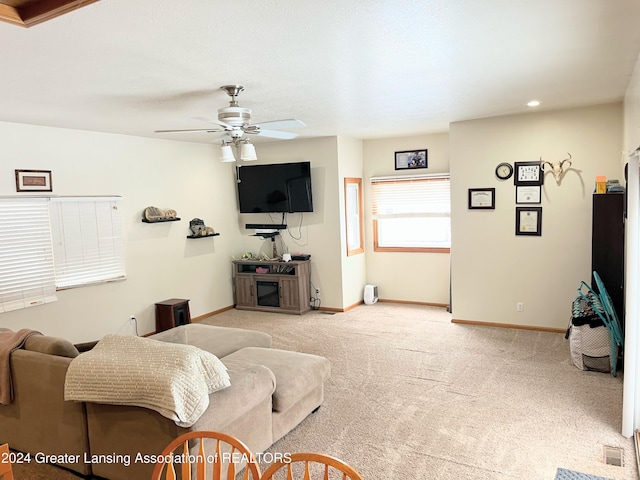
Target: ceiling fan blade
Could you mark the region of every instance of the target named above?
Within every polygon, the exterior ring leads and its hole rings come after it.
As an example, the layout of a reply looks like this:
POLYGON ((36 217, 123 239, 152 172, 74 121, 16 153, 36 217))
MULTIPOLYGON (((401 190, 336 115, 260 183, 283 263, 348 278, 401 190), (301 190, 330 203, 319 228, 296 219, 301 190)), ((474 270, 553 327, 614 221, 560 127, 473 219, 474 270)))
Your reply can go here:
POLYGON ((245 132, 250 134, 255 133, 259 136, 264 137, 280 139, 286 140, 295 138, 299 135, 295 133, 273 130, 267 130, 261 129, 256 132, 251 132, 252 131, 245 132))
POLYGON ((194 117, 194 119, 199 120, 218 125, 223 126, 223 127, 233 129, 233 125, 220 121, 216 119, 212 119, 201 117, 194 117))
POLYGON ((262 122, 255 125, 260 127, 264 126, 268 126, 270 128, 281 129, 285 129, 305 127, 306 125, 305 123, 299 120, 293 119, 286 119, 282 120, 278 120, 262 122))
POLYGON ((210 133, 223 132, 224 130, 214 128, 210 128, 208 129, 189 129, 167 130, 157 130, 153 132, 156 133, 179 133, 200 132, 206 132, 210 133))
POLYGON ((184 129, 162 130, 156 130, 155 133, 190 133, 201 132, 214 133, 221 132, 225 133, 225 130, 223 129, 212 127, 214 128, 198 129, 184 129))

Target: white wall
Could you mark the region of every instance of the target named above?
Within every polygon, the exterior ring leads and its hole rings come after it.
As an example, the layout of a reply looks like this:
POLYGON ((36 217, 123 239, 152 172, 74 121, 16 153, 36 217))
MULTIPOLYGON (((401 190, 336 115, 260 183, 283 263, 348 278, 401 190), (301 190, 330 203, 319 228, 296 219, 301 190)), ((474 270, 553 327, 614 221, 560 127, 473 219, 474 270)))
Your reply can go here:
POLYGON ((450 255, 445 253, 373 252, 373 234, 370 201, 370 178, 378 176, 401 175, 406 172, 394 170, 394 152, 426 148, 428 152, 428 168, 420 171, 426 173, 449 173, 449 137, 447 133, 371 140, 364 141, 365 236, 367 283, 378 285, 380 299, 443 304, 449 304, 450 255))
MULTIPOLYGON (((281 232, 281 237, 278 241, 278 253, 282 254, 282 244, 279 242, 284 241, 290 253, 305 253, 311 255, 311 283, 321 291, 321 307, 340 310, 343 306, 342 293, 342 278, 340 256, 341 247, 340 234, 340 189, 338 183, 338 154, 337 137, 325 137, 321 138, 293 140, 283 142, 268 142, 257 144, 258 164, 311 161, 312 190, 314 209, 312 213, 287 214, 286 221, 289 229, 281 232)), ((236 256, 245 251, 257 252, 261 251, 271 253, 271 241, 251 236, 254 232, 243 228, 248 223, 281 223, 281 214, 265 214, 239 214, 236 224, 242 231, 241 241, 235 251, 236 256)))
POLYGON ((338 137, 338 162, 339 171, 338 182, 340 201, 338 216, 340 221, 340 234, 342 274, 342 305, 344 309, 360 303, 363 299, 364 284, 366 286, 366 257, 364 252, 347 257, 346 220, 346 212, 344 184, 344 178, 363 178, 363 141, 345 137, 338 137))
POLYGON ((595 175, 601 175, 622 180, 622 104, 609 104, 589 107, 500 117, 455 123, 450 126, 452 193, 452 298, 454 319, 566 329, 570 313, 570 307, 580 281, 590 281, 591 261, 591 206, 595 175), (512 179, 503 182, 496 179, 494 171, 497 164, 503 162, 546 160, 557 161, 566 158, 568 151, 573 157, 573 165, 558 187, 551 174, 546 175, 543 191, 542 237, 515 236, 515 189, 512 179), (496 187, 496 209, 492 211, 467 210, 468 188, 496 187), (525 312, 516 313, 516 302, 525 303, 525 312))
POLYGON ((0 161, 0 195, 25 196, 15 190, 14 169, 33 169, 52 170, 53 195, 121 195, 123 199, 123 218, 125 238, 127 277, 125 281, 61 291, 56 302, 0 315, 0 326, 15 329, 27 327, 75 341, 87 341, 99 338, 108 333, 130 333, 129 315, 137 316, 140 335, 155 330, 155 303, 171 298, 189 298, 192 318, 233 304, 230 260, 242 238, 238 227, 233 170, 229 165, 220 163, 216 146, 5 123, 0 123, 0 141, 3 151, 0 161), (141 223, 143 209, 151 205, 164 209, 176 209, 181 222, 150 224, 141 223), (192 240, 186 239, 190 218, 200 217, 222 235, 216 237, 192 240))
POLYGON ((624 107, 624 153, 626 157, 633 153, 640 145, 640 56, 637 62, 625 96, 624 107))

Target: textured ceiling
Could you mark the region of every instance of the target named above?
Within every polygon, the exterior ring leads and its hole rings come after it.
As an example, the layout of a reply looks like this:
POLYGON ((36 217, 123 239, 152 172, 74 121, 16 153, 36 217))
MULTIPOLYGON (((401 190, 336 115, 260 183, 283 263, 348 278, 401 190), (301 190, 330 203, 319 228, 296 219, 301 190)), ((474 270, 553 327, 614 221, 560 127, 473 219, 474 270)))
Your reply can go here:
POLYGON ((554 109, 622 100, 640 49, 640 2, 636 0, 407 0, 403 1, 329 0, 323 2, 244 0, 102 0, 28 29, 0 23, 1 75, 0 121, 4 121, 201 142, 211 142, 211 133, 155 134, 154 129, 207 128, 199 117, 216 118, 217 109, 228 105, 228 97, 219 87, 226 84, 242 84, 246 90, 239 95, 239 105, 253 109, 253 122, 297 118, 308 124, 297 132, 303 137, 343 135, 362 139, 447 131, 449 122, 528 111, 525 103, 534 97, 542 102, 540 109, 554 109))

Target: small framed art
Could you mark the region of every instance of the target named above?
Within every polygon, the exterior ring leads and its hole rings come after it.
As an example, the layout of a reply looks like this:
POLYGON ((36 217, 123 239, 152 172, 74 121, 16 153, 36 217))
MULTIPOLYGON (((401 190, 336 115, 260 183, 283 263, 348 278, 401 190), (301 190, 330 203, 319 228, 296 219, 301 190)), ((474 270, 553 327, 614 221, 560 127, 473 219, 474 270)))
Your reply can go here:
POLYGON ((52 182, 51 171, 35 170, 15 170, 16 188, 17 192, 32 192, 36 191, 45 192, 52 192, 52 182))
POLYGON ((520 185, 516 185, 516 204, 541 204, 541 193, 542 187, 539 185, 532 186, 520 185))
POLYGON ((468 209, 495 209, 495 188, 481 188, 473 189, 473 188, 468 190, 468 209))
POLYGON ((541 236, 542 207, 516 207, 516 235, 541 236))
POLYGON ((514 162, 514 185, 526 185, 530 186, 537 185, 542 185, 544 181, 544 176, 540 162, 530 161, 532 162, 514 162))
POLYGON ((422 150, 400 151, 395 153, 395 170, 416 169, 428 167, 428 152, 426 148, 422 150))

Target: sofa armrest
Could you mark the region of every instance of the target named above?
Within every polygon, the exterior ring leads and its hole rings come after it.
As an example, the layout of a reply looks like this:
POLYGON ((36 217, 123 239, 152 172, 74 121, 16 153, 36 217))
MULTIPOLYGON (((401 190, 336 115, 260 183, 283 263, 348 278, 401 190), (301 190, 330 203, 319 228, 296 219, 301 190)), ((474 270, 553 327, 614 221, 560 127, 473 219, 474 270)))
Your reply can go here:
POLYGON ((15 449, 25 452, 64 456, 74 463, 59 464, 82 474, 91 474, 91 465, 84 462, 84 454, 89 452, 86 412, 84 403, 76 402, 68 402, 64 400, 64 383, 67 370, 72 358, 24 350, 20 349, 11 353, 11 369, 15 394, 13 402, 9 405, 0 407, 0 443, 8 442, 15 449))

